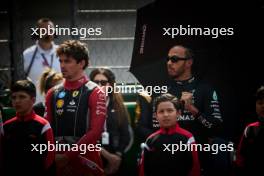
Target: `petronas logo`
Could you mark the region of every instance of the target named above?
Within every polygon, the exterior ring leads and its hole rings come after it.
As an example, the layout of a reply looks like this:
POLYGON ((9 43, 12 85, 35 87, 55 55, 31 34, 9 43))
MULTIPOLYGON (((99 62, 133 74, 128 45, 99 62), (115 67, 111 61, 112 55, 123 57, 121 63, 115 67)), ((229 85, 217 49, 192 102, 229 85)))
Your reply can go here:
POLYGON ((213 93, 213 100, 216 101, 218 100, 218 98, 215 90, 213 93))

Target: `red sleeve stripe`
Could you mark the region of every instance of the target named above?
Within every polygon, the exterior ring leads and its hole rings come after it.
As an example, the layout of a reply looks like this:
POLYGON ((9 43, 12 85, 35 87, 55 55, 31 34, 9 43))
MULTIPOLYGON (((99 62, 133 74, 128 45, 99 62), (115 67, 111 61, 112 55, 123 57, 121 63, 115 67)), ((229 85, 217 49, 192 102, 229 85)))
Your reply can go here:
POLYGON ((43 125, 45 125, 49 122, 47 120, 42 117, 41 117, 37 115, 36 115, 34 119, 36 121, 43 125))
POLYGON ((188 131, 184 129, 179 127, 177 131, 177 133, 178 133, 189 138, 193 137, 193 135, 188 131))
POLYGON ((13 122, 19 119, 17 117, 13 117, 15 118, 10 119, 6 121, 5 121, 3 125, 5 125, 13 122))

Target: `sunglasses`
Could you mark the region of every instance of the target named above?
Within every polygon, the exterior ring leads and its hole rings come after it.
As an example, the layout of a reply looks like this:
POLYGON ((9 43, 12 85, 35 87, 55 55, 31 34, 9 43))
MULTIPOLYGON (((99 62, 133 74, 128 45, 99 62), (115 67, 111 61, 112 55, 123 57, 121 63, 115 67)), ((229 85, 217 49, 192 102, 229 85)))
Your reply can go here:
POLYGON ((168 55, 167 60, 167 62, 170 61, 173 63, 175 63, 181 60, 188 60, 188 58, 185 58, 179 57, 175 55, 174 55, 170 57, 168 55))
POLYGON ((92 81, 99 85, 103 86, 107 86, 105 85, 109 82, 106 80, 96 80, 92 81))

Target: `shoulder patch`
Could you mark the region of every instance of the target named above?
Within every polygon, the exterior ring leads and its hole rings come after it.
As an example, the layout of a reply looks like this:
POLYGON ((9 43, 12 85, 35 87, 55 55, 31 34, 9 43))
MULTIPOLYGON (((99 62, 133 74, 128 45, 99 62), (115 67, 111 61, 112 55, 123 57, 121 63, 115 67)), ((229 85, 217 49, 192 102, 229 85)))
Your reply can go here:
POLYGON ((194 137, 190 137, 187 142, 187 144, 191 144, 195 142, 195 141, 194 137))
POLYGON ((63 88, 63 82, 59 84, 54 86, 53 89, 56 91, 62 88, 63 88))
POLYGON ((44 134, 47 130, 51 129, 51 127, 49 123, 45 124, 47 125, 44 125, 41 131, 41 134, 44 134))
POLYGON ((92 81, 89 81, 85 84, 89 90, 92 90, 96 87, 98 87, 98 85, 92 81))
POLYGON ((140 147, 142 148, 140 149, 146 149, 146 150, 150 151, 150 150, 149 146, 145 143, 141 143, 140 147))

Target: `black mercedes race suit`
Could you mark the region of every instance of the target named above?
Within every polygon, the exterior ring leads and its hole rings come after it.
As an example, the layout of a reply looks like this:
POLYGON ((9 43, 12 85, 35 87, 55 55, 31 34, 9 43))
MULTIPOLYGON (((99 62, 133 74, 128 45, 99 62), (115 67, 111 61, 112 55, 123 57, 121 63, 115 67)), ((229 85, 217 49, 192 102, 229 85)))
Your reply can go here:
POLYGON ((204 143, 208 142, 208 137, 214 136, 217 130, 222 122, 222 118, 220 110, 220 107, 217 94, 215 90, 209 85, 203 82, 199 81, 193 77, 188 80, 184 81, 175 81, 171 82, 168 88, 168 92, 180 99, 182 92, 189 92, 193 93, 193 104, 199 111, 198 116, 197 114, 195 118, 189 111, 185 110, 182 115, 178 120, 181 127, 191 132, 195 137, 197 143, 204 143))

